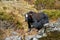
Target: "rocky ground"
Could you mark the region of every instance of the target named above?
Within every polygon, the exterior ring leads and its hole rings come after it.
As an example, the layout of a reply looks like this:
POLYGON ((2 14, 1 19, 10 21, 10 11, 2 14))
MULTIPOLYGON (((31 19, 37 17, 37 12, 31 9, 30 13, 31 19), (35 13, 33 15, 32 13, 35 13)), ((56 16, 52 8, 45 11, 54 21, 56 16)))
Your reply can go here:
POLYGON ((55 31, 53 30, 53 31, 48 32, 46 34, 42 32, 38 33, 36 31, 32 31, 28 33, 22 33, 23 31, 21 30, 22 32, 19 31, 20 32, 19 35, 17 35, 18 34, 18 32, 12 32, 11 35, 6 37, 5 40, 10 40, 13 39, 13 40, 60 40, 60 31, 56 30, 55 31), (22 34, 21 33, 22 33, 22 34))
MULTIPOLYGON (((60 27, 58 27, 59 25, 58 26, 59 22, 58 20, 54 23, 52 24, 56 24, 54 25, 51 24, 53 23, 48 24, 52 27, 50 28, 45 29, 47 30, 45 34, 44 31, 44 29, 41 29, 38 33, 37 31, 39 30, 33 29, 29 32, 25 31, 22 29, 20 29, 16 31, 12 31, 9 37, 8 35, 5 39, 5 40, 9 40, 7 39, 12 40, 10 39, 19 40, 60 40, 60 27), (12 37, 12 38, 11 39, 11 37, 12 37)), ((60 20, 60 19, 59 18, 59 20, 60 20)))

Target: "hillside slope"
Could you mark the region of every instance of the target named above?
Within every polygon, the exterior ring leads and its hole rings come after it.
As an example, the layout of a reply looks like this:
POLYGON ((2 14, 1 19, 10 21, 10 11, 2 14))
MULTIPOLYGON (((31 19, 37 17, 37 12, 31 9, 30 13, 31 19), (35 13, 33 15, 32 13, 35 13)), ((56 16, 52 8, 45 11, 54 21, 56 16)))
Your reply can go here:
POLYGON ((15 1, 8 1, 2 0, 4 1, 0 1, 0 11, 4 11, 4 12, 13 14, 18 21, 19 19, 19 22, 23 25, 21 26, 25 26, 24 23, 26 24, 24 21, 24 17, 25 13, 26 13, 31 10, 35 11, 36 13, 36 9, 32 6, 34 5, 27 4, 29 3, 23 0, 15 1))

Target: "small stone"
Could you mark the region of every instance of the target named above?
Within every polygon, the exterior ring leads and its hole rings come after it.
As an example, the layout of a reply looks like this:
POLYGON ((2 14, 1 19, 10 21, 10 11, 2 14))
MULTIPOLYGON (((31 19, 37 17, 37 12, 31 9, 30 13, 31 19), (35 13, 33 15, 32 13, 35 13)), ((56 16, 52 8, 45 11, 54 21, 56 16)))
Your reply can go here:
POLYGON ((33 38, 33 40, 38 40, 38 38, 33 38))

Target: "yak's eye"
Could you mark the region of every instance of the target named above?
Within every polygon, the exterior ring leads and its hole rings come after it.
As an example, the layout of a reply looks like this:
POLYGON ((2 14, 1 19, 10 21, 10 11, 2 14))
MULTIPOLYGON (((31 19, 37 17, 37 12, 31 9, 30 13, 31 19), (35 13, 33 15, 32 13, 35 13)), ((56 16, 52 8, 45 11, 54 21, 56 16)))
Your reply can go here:
POLYGON ((28 17, 28 14, 26 14, 26 17, 28 17))

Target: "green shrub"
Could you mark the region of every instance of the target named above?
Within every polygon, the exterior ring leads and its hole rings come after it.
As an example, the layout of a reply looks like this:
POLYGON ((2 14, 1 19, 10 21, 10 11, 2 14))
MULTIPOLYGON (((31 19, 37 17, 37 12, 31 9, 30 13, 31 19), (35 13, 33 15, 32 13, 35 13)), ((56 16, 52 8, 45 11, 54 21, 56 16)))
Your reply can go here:
POLYGON ((42 8, 46 8, 50 9, 54 8, 54 6, 55 0, 36 0, 35 3, 35 8, 39 10, 42 8))
POLYGON ((48 15, 50 19, 56 19, 60 17, 60 10, 44 10, 44 12, 48 15))

